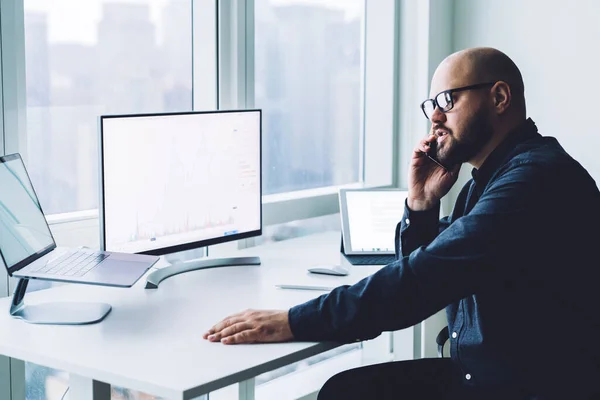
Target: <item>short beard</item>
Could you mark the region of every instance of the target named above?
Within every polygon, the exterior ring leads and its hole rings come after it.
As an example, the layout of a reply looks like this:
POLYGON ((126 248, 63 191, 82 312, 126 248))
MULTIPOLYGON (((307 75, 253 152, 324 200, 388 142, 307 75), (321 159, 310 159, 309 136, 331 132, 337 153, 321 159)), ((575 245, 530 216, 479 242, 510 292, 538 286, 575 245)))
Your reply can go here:
POLYGON ((460 140, 451 135, 448 142, 449 146, 438 154, 439 160, 443 165, 452 165, 461 164, 473 159, 491 139, 493 131, 487 115, 480 112, 475 114, 471 120, 466 125, 463 130, 460 140))

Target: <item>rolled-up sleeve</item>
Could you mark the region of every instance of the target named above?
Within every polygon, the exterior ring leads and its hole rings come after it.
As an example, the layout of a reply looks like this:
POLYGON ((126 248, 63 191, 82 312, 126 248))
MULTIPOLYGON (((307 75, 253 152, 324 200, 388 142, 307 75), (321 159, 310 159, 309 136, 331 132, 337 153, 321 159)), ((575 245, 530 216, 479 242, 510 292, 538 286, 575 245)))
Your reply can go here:
POLYGON ((402 329, 416 324, 453 302, 472 294, 489 281, 511 272, 505 261, 519 252, 538 217, 537 205, 548 193, 545 187, 552 187, 542 169, 528 164, 520 164, 504 172, 483 194, 469 214, 456 220, 438 235, 437 209, 421 213, 407 211, 400 226, 400 236, 407 238, 401 245, 401 256, 398 260, 352 286, 339 287, 326 294, 290 309, 289 318, 292 331, 297 340, 334 340, 346 342, 371 339, 377 336, 383 331, 402 329), (432 239, 429 245, 411 248, 432 239), (423 228, 416 229, 423 223, 423 228))

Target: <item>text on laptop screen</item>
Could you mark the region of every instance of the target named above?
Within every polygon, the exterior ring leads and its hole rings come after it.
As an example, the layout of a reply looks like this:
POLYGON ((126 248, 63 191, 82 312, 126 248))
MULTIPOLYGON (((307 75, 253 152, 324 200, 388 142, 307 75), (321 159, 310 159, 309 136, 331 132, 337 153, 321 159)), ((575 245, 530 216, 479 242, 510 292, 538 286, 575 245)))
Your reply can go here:
POLYGON ((351 240, 351 252, 394 252, 395 248, 394 243, 395 228, 403 214, 406 196, 406 192, 395 190, 368 190, 364 191, 346 191, 346 199, 348 215, 348 228, 351 240))
POLYGON ((153 251, 218 238, 232 237, 261 229, 260 116, 259 111, 139 116, 126 116, 103 119, 103 150, 105 250, 133 253, 153 251))
POLYGON ((54 245, 54 241, 21 158, 17 156, 7 156, 4 162, 0 163, 0 222, 0 247, 6 267, 10 268, 21 261, 54 245))

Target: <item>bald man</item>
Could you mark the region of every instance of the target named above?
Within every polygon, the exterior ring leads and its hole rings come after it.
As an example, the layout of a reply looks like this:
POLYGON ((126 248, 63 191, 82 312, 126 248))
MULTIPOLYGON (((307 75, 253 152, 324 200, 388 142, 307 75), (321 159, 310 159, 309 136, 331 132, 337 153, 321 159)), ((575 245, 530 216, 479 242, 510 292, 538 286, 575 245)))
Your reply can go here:
MULTIPOLYGON (((229 344, 299 340, 352 342, 374 338, 382 332, 411 327, 445 307, 448 319, 451 357, 380 364, 347 371, 332 377, 319 393, 319 399, 600 399, 600 345, 600 298, 596 230, 600 223, 600 193, 595 182, 581 165, 569 156, 554 138, 540 136, 533 121, 526 117, 523 79, 516 65, 502 52, 489 48, 474 48, 450 55, 437 67, 431 83, 430 98, 420 105, 424 114, 431 122, 431 133, 417 144, 411 156, 408 180, 408 195, 404 214, 396 230, 396 261, 355 285, 336 288, 330 293, 284 311, 248 311, 231 316, 214 326, 204 336, 207 340, 229 344), (461 164, 470 163, 473 177, 461 190, 451 215, 438 221, 440 200, 455 184, 461 164)), ((549 81, 547 101, 555 101, 554 95, 549 81)))

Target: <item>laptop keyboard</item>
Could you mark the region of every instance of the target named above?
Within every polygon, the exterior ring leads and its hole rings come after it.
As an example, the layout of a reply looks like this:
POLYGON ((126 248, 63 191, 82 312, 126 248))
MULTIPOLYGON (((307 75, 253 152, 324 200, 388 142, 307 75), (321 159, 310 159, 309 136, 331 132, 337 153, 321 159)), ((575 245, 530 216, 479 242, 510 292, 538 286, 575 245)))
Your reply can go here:
POLYGON ((359 256, 345 255, 348 261, 353 265, 386 265, 396 261, 395 255, 363 255, 359 256))
POLYGON ((60 257, 52 262, 42 266, 35 270, 29 271, 31 272, 62 276, 81 277, 99 264, 106 258, 108 257, 108 254, 101 252, 77 251, 68 253, 60 257))

